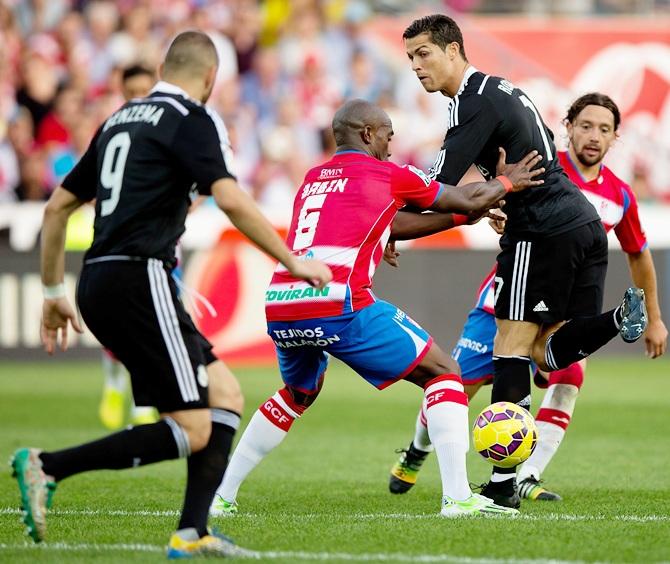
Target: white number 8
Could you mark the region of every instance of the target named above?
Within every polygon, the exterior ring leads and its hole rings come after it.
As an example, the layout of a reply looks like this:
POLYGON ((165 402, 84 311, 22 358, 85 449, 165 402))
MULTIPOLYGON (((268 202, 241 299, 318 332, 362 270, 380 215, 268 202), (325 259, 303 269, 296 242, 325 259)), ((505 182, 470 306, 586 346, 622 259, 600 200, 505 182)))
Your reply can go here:
POLYGON ((110 139, 105 150, 100 175, 100 182, 103 187, 111 191, 110 196, 101 202, 100 214, 102 217, 110 215, 115 209, 119 201, 123 180, 125 166, 131 142, 130 136, 128 132, 119 132, 110 139))

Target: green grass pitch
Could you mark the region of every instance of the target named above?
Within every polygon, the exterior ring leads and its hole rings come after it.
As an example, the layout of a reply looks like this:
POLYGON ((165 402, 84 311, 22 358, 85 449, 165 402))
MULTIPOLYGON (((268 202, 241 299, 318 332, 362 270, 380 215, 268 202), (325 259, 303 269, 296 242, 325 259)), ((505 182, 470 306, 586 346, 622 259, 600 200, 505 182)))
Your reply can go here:
MULTIPOLYGON (((214 524, 248 548, 260 551, 262 561, 283 562, 528 562, 586 561, 649 562, 670 561, 670 363, 666 360, 592 360, 588 369, 586 382, 564 445, 545 475, 547 485, 564 495, 563 503, 524 502, 521 517, 515 520, 492 518, 446 520, 439 518, 440 487, 435 456, 428 460, 416 487, 406 496, 392 496, 387 489, 388 471, 396 456, 393 450, 409 442, 421 394, 412 385, 402 382, 378 393, 344 366, 332 363, 320 398, 291 431, 284 443, 253 472, 239 494, 240 515, 214 524)), ((161 562, 180 507, 185 471, 184 461, 173 461, 135 470, 94 472, 69 479, 60 484, 48 522, 48 542, 36 548, 24 535, 18 512, 18 493, 8 471, 0 474, 0 562, 161 562)), ((70 362, 63 357, 51 363, 0 363, 0 455, 6 459, 18 446, 65 447, 105 434, 96 417, 101 375, 99 364, 70 362)), ((280 385, 273 369, 238 369, 237 373, 247 398, 246 422, 253 410, 280 385)), ((490 467, 474 452, 469 453, 469 476, 473 483, 485 481, 490 467)), ((487 389, 471 405, 471 417, 487 403, 487 389)), ((534 411, 542 397, 535 391, 534 411)))

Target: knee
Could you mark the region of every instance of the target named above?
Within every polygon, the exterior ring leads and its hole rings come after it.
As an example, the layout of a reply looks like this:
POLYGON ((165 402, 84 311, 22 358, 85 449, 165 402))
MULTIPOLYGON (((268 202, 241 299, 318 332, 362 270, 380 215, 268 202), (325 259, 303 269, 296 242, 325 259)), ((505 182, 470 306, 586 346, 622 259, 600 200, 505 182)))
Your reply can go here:
POLYGON ((312 392, 301 391, 287 385, 279 392, 284 397, 288 396, 292 401, 292 403, 295 407, 300 409, 300 413, 312 405, 320 393, 323 379, 321 380, 317 389, 312 392))
POLYGON ((209 409, 200 409, 196 410, 188 410, 161 414, 165 417, 169 417, 181 427, 187 436, 191 453, 194 453, 206 447, 209 441, 211 433, 211 413, 209 409))
POLYGON ((244 405, 244 397, 238 381, 230 370, 221 361, 208 365, 209 383, 209 406, 226 409, 241 414, 243 413, 244 405))
POLYGON ((211 418, 209 415, 209 410, 207 410, 207 416, 198 421, 196 424, 187 429, 187 433, 189 438, 189 442, 192 453, 198 452, 206 447, 209 441, 211 433, 211 418))
POLYGON ((227 405, 222 405, 224 408, 235 412, 241 415, 244 409, 244 397, 239 384, 235 380, 235 386, 231 386, 230 389, 226 391, 226 396, 224 402, 227 405))

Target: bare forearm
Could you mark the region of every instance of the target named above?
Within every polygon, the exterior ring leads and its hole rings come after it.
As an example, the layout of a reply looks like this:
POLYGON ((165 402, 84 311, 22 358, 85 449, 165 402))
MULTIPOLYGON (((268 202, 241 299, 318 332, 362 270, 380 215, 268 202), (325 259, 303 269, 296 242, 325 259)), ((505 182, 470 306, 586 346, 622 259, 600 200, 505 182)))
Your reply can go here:
POLYGON ((40 259, 42 283, 46 286, 51 286, 62 282, 64 275, 64 252, 67 223, 71 214, 84 203, 78 199, 71 193, 57 186, 45 208, 41 236, 41 255, 40 259))
POLYGON ((47 286, 50 286, 62 283, 64 275, 64 251, 67 222, 67 216, 63 218, 63 214, 51 213, 50 214, 48 208, 45 212, 41 236, 41 273, 42 283, 47 286))
POLYGON ((453 213, 426 213, 420 214, 401 211, 396 216, 392 225, 391 235, 391 239, 396 240, 408 240, 428 236, 454 227, 453 213))
POLYGON ((653 259, 650 250, 646 249, 640 253, 627 255, 632 280, 636 286, 645 290, 645 299, 650 322, 653 322, 661 319, 661 313, 658 299, 656 274, 653 259))
POLYGON ((442 212, 469 213, 483 211, 491 207, 506 195, 506 189, 500 181, 494 179, 487 182, 476 182, 457 187, 445 186, 442 194, 435 204, 431 209, 442 212))

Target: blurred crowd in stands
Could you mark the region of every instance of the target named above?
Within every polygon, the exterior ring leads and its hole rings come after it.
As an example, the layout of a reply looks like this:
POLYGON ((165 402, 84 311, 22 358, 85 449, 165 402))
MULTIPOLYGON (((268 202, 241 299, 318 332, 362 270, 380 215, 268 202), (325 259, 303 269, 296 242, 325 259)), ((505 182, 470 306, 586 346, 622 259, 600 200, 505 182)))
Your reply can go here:
MULTIPOLYGON (((242 184, 265 206, 286 206, 307 168, 332 151, 333 145, 328 132, 334 109, 347 97, 361 97, 384 105, 392 115, 396 129, 411 128, 412 135, 396 137, 393 148, 399 160, 427 169, 438 151, 444 131, 441 123, 432 117, 448 102, 442 97, 421 95, 420 86, 412 75, 408 81, 396 72, 364 26, 377 10, 389 12, 414 8, 418 2, 343 0, 92 0, 0 0, 0 203, 21 200, 43 200, 76 163, 99 124, 123 103, 121 75, 130 65, 141 65, 153 73, 171 37, 185 28, 199 28, 211 34, 220 55, 218 83, 210 103, 222 116, 228 126, 236 157, 236 171, 242 184)), ((566 6, 586 6, 589 11, 628 11, 647 6, 661 10, 667 2, 619 0, 550 1, 453 0, 432 3, 447 10, 506 11, 511 7, 550 13, 564 11, 566 6)))

